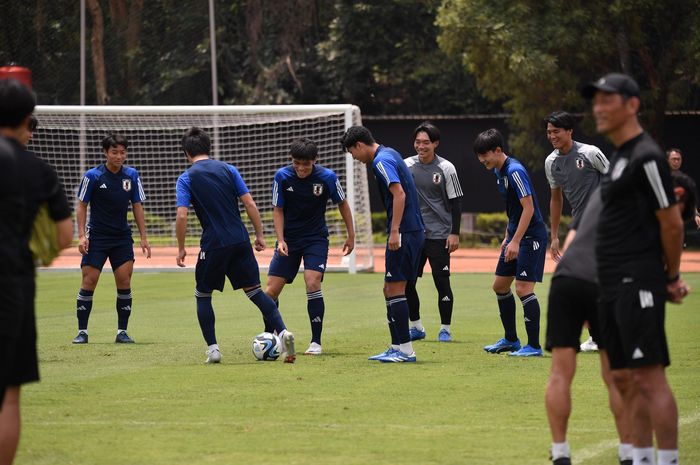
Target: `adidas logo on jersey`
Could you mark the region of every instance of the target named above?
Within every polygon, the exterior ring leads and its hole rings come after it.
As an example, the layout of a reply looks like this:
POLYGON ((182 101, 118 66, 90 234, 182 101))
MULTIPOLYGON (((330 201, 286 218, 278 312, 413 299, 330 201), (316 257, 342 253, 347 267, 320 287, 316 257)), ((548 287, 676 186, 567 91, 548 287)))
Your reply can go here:
POLYGON ((294 192, 293 187, 291 186, 287 188, 286 191, 293 192, 294 192))
POLYGON ((104 183, 98 188, 102 189, 106 189, 107 187, 108 186, 104 183))
POLYGON ((442 298, 441 301, 446 302, 448 302, 452 300, 448 297, 450 296, 446 296, 442 298))
POLYGON ((446 265, 442 270, 443 271, 449 271, 449 266, 446 265))
POLYGON ((636 347, 632 355, 632 358, 636 360, 636 359, 640 359, 644 357, 644 355, 642 351, 641 351, 639 347, 636 347))
POLYGON ((528 276, 525 270, 523 270, 520 274, 519 276, 527 277, 528 276))

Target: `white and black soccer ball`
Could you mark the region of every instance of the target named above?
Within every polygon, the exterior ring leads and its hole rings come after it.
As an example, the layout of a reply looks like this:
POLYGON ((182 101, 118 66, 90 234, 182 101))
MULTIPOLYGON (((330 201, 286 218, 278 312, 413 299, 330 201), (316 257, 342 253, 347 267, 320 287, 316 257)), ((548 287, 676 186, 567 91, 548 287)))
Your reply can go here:
POLYGON ((274 361, 280 356, 281 342, 278 336, 272 333, 264 332, 257 335, 252 341, 252 351, 257 360, 264 361, 274 361))

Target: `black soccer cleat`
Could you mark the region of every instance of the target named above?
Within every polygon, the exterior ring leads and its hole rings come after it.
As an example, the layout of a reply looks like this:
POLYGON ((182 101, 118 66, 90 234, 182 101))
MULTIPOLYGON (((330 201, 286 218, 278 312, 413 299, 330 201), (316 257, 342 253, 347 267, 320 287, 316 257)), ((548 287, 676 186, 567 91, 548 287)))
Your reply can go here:
POLYGON ((115 341, 115 343, 134 343, 134 341, 130 338, 126 332, 127 331, 120 331, 117 335, 115 341))
POLYGON ((87 344, 88 342, 88 334, 84 331, 79 331, 77 335, 72 341, 73 344, 87 344))

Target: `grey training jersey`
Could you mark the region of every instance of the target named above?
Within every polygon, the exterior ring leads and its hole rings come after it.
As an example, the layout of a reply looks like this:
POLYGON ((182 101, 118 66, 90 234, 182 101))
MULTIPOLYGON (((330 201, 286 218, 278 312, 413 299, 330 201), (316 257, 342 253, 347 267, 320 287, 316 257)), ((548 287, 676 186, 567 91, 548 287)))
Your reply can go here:
POLYGON ((567 154, 561 154, 558 149, 553 151, 545 160, 545 172, 551 188, 560 187, 572 208, 572 214, 574 218, 582 213, 590 194, 599 184, 603 174, 607 173, 609 162, 603 153, 595 146, 573 141, 572 149, 567 154))
POLYGON ((599 188, 596 188, 591 195, 578 224, 575 237, 565 251, 557 266, 553 277, 564 276, 579 279, 597 284, 597 264, 595 250, 595 244, 600 214, 603 206, 599 188))
POLYGON ((425 164, 421 163, 417 154, 404 160, 407 166, 412 173, 418 194, 420 209, 424 224, 427 239, 446 239, 451 232, 452 222, 449 200, 463 196, 463 194, 454 165, 446 159, 440 157, 436 154, 434 159, 431 163, 425 164))

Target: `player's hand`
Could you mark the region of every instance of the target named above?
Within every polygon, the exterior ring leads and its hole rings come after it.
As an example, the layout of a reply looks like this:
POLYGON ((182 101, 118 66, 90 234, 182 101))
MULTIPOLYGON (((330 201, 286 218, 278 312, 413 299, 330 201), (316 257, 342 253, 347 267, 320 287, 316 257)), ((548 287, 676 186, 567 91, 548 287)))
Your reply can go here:
POLYGON ((445 248, 448 249, 448 252, 451 253, 458 249, 459 245, 459 235, 454 234, 450 234, 447 239, 445 248))
POLYGON ((142 237, 140 243, 141 248, 144 255, 146 255, 146 258, 149 259, 151 258, 151 247, 148 241, 145 237, 142 237))
POLYGON ((88 253, 89 247, 89 238, 88 240, 86 236, 79 238, 79 243, 78 247, 79 251, 82 255, 86 255, 88 253))
POLYGON ((519 252, 519 248, 520 244, 512 239, 508 244, 505 249, 505 256, 504 261, 507 262, 513 260, 517 258, 519 252))
POLYGON ((401 246, 400 241, 400 235, 398 231, 391 231, 388 240, 388 246, 389 250, 394 251, 398 250, 401 246))
POLYGON ((666 288, 667 292, 667 297, 670 302, 675 303, 681 303, 683 299, 687 296, 690 291, 690 289, 684 281, 680 278, 667 284, 666 288))
POLYGON ((254 242, 254 246, 255 250, 259 252, 262 251, 266 248, 266 243, 264 238, 261 234, 260 236, 256 236, 256 238, 254 242))
POLYGON ((700 214, 697 214, 697 212, 694 218, 697 228, 698 229, 700 230, 700 214))
POLYGON ((185 267, 185 265, 184 260, 187 254, 185 249, 184 248, 179 250, 176 260, 177 265, 180 267, 185 267))
POLYGON ((288 247, 285 241, 278 241, 276 251, 282 256, 288 256, 288 247))
POLYGON ((348 237, 345 242, 343 248, 343 255, 346 256, 350 254, 354 249, 355 244, 354 237, 348 237))
POLYGON ((555 262, 559 262, 559 261, 561 257, 560 249, 560 245, 558 237, 552 237, 551 240, 550 253, 552 258, 555 262))

